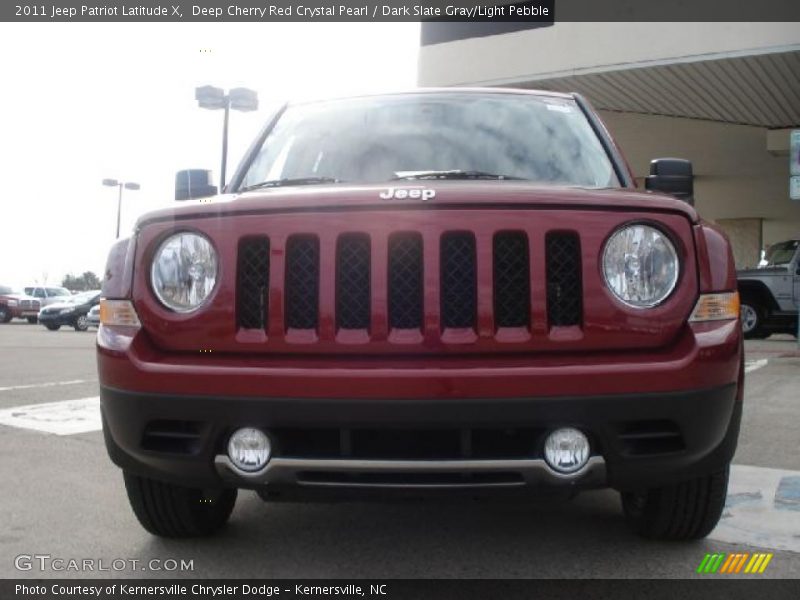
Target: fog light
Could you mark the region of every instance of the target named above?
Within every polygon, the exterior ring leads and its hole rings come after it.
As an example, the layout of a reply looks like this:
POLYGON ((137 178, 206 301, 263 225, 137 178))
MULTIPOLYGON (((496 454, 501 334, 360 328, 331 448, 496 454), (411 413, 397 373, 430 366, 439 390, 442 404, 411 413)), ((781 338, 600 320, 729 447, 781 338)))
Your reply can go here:
POLYGON ((254 428, 242 428, 235 431, 231 436, 228 443, 228 455, 233 464, 241 470, 252 472, 262 469, 270 459, 271 451, 271 445, 268 436, 263 432, 254 428))
POLYGON ((546 439, 544 450, 545 459, 549 466, 561 473, 571 473, 579 470, 587 463, 589 456, 589 443, 587 437, 579 430, 572 428, 561 428, 550 433, 546 439))

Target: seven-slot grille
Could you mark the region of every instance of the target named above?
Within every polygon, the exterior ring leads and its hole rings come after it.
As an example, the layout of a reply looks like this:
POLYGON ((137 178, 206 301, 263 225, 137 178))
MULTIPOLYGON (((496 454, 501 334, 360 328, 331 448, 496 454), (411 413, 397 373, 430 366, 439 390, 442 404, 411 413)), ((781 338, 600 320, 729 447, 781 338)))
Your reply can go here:
POLYGON ((389 317, 390 327, 398 329, 418 329, 422 327, 423 311, 423 243, 421 235, 417 233, 398 233, 391 236, 389 240, 389 265, 388 269, 389 317))
POLYGON ((358 233, 341 235, 337 241, 336 272, 336 311, 337 327, 344 329, 368 329, 370 322, 371 283, 370 246, 370 238, 365 234, 358 233))
MULTIPOLYGON (((444 232, 438 239, 440 322, 442 329, 478 329, 478 261, 475 235, 469 231, 444 232)), ((491 243, 492 294, 495 328, 531 328, 531 278, 537 276, 531 269, 531 244, 525 231, 496 232, 491 243)), ((398 232, 388 236, 386 251, 386 293, 389 327, 398 330, 422 330, 425 316, 425 255, 433 249, 425 246, 422 235, 417 232, 398 232)), ((365 232, 339 234, 335 244, 335 321, 337 329, 370 330, 374 280, 372 268, 373 240, 365 232)), ((550 327, 580 325, 582 321, 582 296, 580 240, 575 232, 549 232, 544 239, 545 273, 538 275, 546 279, 547 320, 550 327)), ((286 242, 284 284, 284 316, 286 329, 315 330, 319 327, 321 261, 319 237, 312 234, 291 235, 286 242)), ((270 310, 270 240, 265 236, 245 238, 240 242, 237 269, 237 323, 241 329, 267 329, 270 310)))

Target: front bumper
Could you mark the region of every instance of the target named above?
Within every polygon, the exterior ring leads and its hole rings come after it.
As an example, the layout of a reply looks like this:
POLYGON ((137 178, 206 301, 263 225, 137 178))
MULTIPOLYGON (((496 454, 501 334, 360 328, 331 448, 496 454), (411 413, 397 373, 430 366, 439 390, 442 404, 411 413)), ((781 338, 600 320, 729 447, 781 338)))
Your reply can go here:
POLYGON ((117 465, 136 474, 195 487, 237 487, 275 491, 363 489, 529 489, 545 486, 577 488, 610 487, 630 490, 676 482, 715 471, 727 465, 735 451, 742 406, 738 383, 709 389, 666 393, 579 397, 393 400, 206 397, 127 392, 106 387, 100 388, 104 429, 108 452, 117 465), (562 426, 577 427, 586 433, 592 445, 592 459, 580 472, 567 476, 557 474, 541 459, 545 433, 562 426), (263 471, 251 475, 237 470, 225 457, 225 445, 232 430, 247 425, 267 430, 274 443, 273 458, 263 471))
POLYGON ((66 325, 73 326, 79 314, 73 313, 63 315, 56 313, 49 313, 39 312, 38 317, 39 323, 43 325, 48 325, 50 324, 64 326, 66 325))
POLYGON ((24 308, 19 306, 11 307, 9 305, 8 309, 13 319, 14 318, 20 318, 37 317, 39 313, 39 309, 29 308, 24 308))
POLYGON ((379 488, 464 488, 609 487, 631 489, 656 486, 704 475, 726 467, 735 451, 742 406, 742 342, 738 321, 688 325, 672 346, 652 352, 548 355, 387 359, 253 357, 244 355, 162 353, 141 330, 124 353, 97 347, 105 437, 109 453, 116 464, 140 475, 196 487, 232 486, 259 489, 303 491, 379 488), (594 459, 586 469, 569 477, 556 476, 543 462, 543 441, 550 429, 573 426, 588 434, 594 459), (263 428, 273 440, 273 463, 256 476, 240 473, 225 461, 225 447, 232 430, 248 426, 263 428))

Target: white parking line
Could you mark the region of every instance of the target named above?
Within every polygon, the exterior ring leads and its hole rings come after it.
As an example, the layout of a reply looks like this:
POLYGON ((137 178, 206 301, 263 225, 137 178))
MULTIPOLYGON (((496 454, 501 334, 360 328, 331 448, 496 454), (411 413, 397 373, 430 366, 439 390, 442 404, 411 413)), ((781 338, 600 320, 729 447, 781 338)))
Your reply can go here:
POLYGON ((69 435, 101 430, 100 404, 99 397, 90 397, 81 399, 21 406, 0 411, 0 424, 19 428, 30 429, 58 435, 69 435))
POLYGON ((41 388, 61 386, 72 385, 86 383, 93 383, 98 381, 96 380, 68 380, 70 381, 52 382, 35 384, 31 384, 16 386, 0 387, 0 392, 27 389, 41 388))
POLYGON ((732 465, 727 500, 722 519, 708 538, 719 541, 800 553, 800 472, 742 465, 732 465))
POLYGON ((751 361, 746 361, 745 366, 745 373, 749 373, 765 366, 768 364, 768 359, 759 359, 751 361))

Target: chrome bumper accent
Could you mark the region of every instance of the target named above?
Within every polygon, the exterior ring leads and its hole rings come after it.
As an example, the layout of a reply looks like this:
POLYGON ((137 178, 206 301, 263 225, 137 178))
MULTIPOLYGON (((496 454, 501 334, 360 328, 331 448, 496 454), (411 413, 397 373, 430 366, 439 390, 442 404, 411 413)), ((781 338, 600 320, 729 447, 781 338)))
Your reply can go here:
POLYGON ((516 487, 534 485, 568 485, 580 480, 581 484, 603 486, 606 482, 605 460, 599 456, 590 457, 586 465, 576 473, 562 474, 555 471, 542 459, 484 460, 392 460, 272 458, 264 468, 256 472, 246 472, 233 465, 226 455, 217 455, 214 461, 217 472, 225 480, 232 483, 255 485, 282 484, 325 487, 410 488, 465 488, 516 487), (519 474, 522 481, 495 482, 431 483, 334 482, 306 480, 302 477, 305 472, 355 474, 474 474, 498 472, 519 474))

